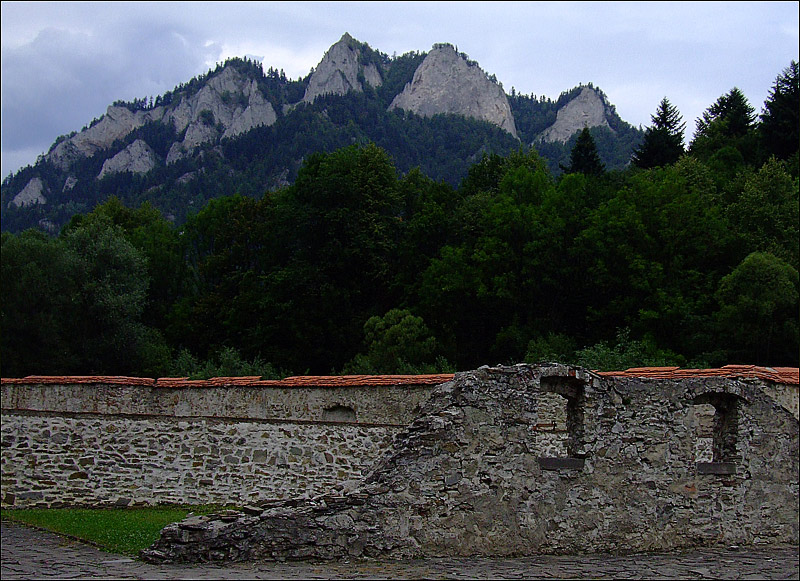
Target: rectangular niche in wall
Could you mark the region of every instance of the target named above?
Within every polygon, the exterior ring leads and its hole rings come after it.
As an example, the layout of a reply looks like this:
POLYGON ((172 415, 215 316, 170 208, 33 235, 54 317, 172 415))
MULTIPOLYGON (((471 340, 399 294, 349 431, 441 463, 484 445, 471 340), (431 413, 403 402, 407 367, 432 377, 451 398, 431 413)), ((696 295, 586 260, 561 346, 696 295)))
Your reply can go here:
POLYGON ((698 474, 711 474, 726 475, 735 474, 737 464, 741 459, 738 450, 738 437, 739 411, 742 400, 739 396, 730 393, 710 392, 697 396, 693 401, 693 407, 695 430, 695 460, 698 474))
POLYGON ((323 409, 322 416, 323 421, 333 422, 352 423, 357 422, 357 416, 355 410, 349 406, 338 404, 323 409))
POLYGON ((552 421, 553 429, 549 441, 545 440, 548 431, 541 432, 539 437, 547 444, 543 448, 543 456, 539 458, 539 465, 544 470, 583 469, 585 455, 583 446, 584 434, 584 382, 572 377, 549 376, 541 378, 539 408, 540 425, 552 421))

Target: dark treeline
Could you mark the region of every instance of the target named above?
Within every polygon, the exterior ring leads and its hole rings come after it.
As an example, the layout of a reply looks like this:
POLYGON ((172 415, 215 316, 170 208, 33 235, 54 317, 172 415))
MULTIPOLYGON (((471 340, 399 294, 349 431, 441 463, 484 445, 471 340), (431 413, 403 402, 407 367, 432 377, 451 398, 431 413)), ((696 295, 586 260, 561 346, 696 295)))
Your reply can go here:
POLYGON ((798 106, 797 63, 792 63, 778 78, 759 116, 735 88, 705 111, 692 142, 684 148, 682 117, 666 98, 660 104, 629 169, 606 172, 589 131, 579 134, 558 178, 534 150, 482 157, 456 188, 415 169, 400 175, 390 154, 372 142, 307 156, 293 184, 258 198, 236 194, 215 199, 177 227, 148 204, 131 209, 114 197, 85 215, 75 215, 55 238, 33 230, 2 236, 2 374, 260 375, 269 377, 307 373, 412 373, 474 368, 482 364, 553 360, 607 369, 644 365, 716 366, 731 363, 797 366, 799 353, 798 106))

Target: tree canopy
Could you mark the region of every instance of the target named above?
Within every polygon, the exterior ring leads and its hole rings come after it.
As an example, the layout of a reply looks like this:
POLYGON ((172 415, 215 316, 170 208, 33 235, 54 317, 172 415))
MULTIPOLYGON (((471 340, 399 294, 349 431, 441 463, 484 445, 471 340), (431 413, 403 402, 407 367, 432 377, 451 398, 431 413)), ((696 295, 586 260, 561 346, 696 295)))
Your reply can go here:
MULTIPOLYGON (((471 162, 458 186, 430 176, 420 167, 401 171, 389 151, 367 140, 306 156, 293 184, 255 195, 232 190, 201 205, 183 224, 165 219, 151 204, 130 205, 115 197, 71 219, 57 236, 32 230, 2 235, 0 325, 2 374, 137 374, 149 376, 242 373, 270 376, 309 373, 423 373, 550 358, 600 369, 640 365, 718 366, 731 363, 797 366, 800 353, 798 334, 800 244, 797 148, 784 156, 762 123, 789 123, 777 103, 785 89, 775 89, 759 118, 736 91, 723 96, 709 110, 691 147, 675 160, 603 172, 588 129, 576 139, 569 171, 555 176, 534 148, 518 147, 504 154, 488 152, 471 162)), ((666 129, 676 138, 684 129, 676 110, 665 99, 659 104, 650 134, 666 129)), ((796 78, 790 66, 778 84, 796 78)), ((207 186, 225 190, 231 183, 221 180, 207 186)))

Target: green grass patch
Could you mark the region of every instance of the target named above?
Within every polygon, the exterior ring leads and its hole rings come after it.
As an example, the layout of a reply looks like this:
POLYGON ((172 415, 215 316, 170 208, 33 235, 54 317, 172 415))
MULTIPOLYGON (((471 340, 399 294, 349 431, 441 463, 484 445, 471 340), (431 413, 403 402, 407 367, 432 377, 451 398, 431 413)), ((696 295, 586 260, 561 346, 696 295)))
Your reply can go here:
POLYGON ((57 533, 66 535, 89 542, 105 550, 130 556, 135 556, 143 549, 147 548, 159 538, 161 529, 168 524, 184 519, 188 513, 205 514, 218 510, 220 507, 168 507, 113 509, 24 509, 2 510, 2 518, 27 524, 57 533))

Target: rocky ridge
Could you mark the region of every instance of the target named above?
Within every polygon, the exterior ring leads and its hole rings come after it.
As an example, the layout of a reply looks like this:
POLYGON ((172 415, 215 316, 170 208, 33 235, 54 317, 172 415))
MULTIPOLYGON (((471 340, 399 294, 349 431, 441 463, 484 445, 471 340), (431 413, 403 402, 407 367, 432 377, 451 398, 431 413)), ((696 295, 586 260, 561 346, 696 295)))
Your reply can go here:
POLYGON ((580 131, 585 127, 605 127, 610 129, 607 118, 609 108, 603 96, 594 88, 585 85, 578 95, 558 110, 555 123, 549 127, 538 136, 537 140, 548 142, 566 142, 575 132, 580 131))
MULTIPOLYGON (((71 164, 81 158, 86 158, 108 148, 148 122, 161 122, 171 124, 182 139, 174 143, 164 161, 168 164, 188 155, 192 155, 200 145, 239 135, 261 125, 272 125, 278 118, 272 105, 260 92, 255 80, 248 79, 231 67, 226 67, 219 74, 212 76, 197 93, 189 97, 182 97, 176 105, 161 106, 148 110, 132 111, 123 106, 109 106, 105 115, 95 124, 61 142, 46 155, 45 159, 64 171, 69 170, 71 164)), ((130 152, 110 163, 99 173, 98 179, 110 173, 125 171, 142 173, 141 157, 130 152), (127 168, 124 159, 136 164, 127 168)))
POLYGON ((396 96, 388 109, 404 109, 423 116, 429 116, 445 113, 457 114, 490 122, 517 137, 516 127, 508 99, 501 87, 491 81, 483 71, 475 64, 471 64, 450 45, 439 45, 428 54, 415 72, 412 81, 406 85, 402 92, 396 96))
MULTIPOLYGON (((117 104, 111 105, 101 118, 79 132, 59 139, 42 159, 56 168, 57 176, 43 180, 37 172, 2 195, 7 207, 21 208, 50 203, 48 192, 77 192, 76 185, 87 177, 78 162, 99 155, 105 160, 92 177, 99 179, 117 173, 144 174, 159 166, 169 166, 183 159, 194 159, 205 150, 217 147, 223 139, 239 137, 257 127, 274 125, 280 117, 289 115, 299 105, 310 105, 321 95, 339 95, 383 87, 395 61, 383 56, 376 59, 370 48, 346 33, 326 53, 305 82, 304 95, 294 103, 267 93, 261 80, 235 66, 222 66, 191 90, 176 89, 167 104, 140 108, 117 104), (148 125, 160 123, 171 126, 178 138, 156 147, 145 139, 135 140, 132 133, 148 125)), ((386 96, 389 110, 405 110, 426 118, 440 114, 454 114, 491 123, 519 139, 513 112, 502 86, 489 77, 477 64, 448 44, 436 44, 414 70, 412 79, 396 94, 386 96)), ((609 127, 609 118, 616 115, 601 92, 589 86, 560 109, 553 124, 533 138, 534 142, 566 142, 571 135, 585 127, 609 127)), ((266 187, 287 183, 276 174, 266 187)))
POLYGON ((326 94, 344 95, 350 91, 364 91, 358 75, 362 74, 365 82, 372 87, 379 87, 382 83, 382 76, 375 63, 360 64, 359 59, 361 53, 360 44, 346 32, 340 40, 329 49, 310 77, 302 102, 311 103, 319 96, 326 94))

